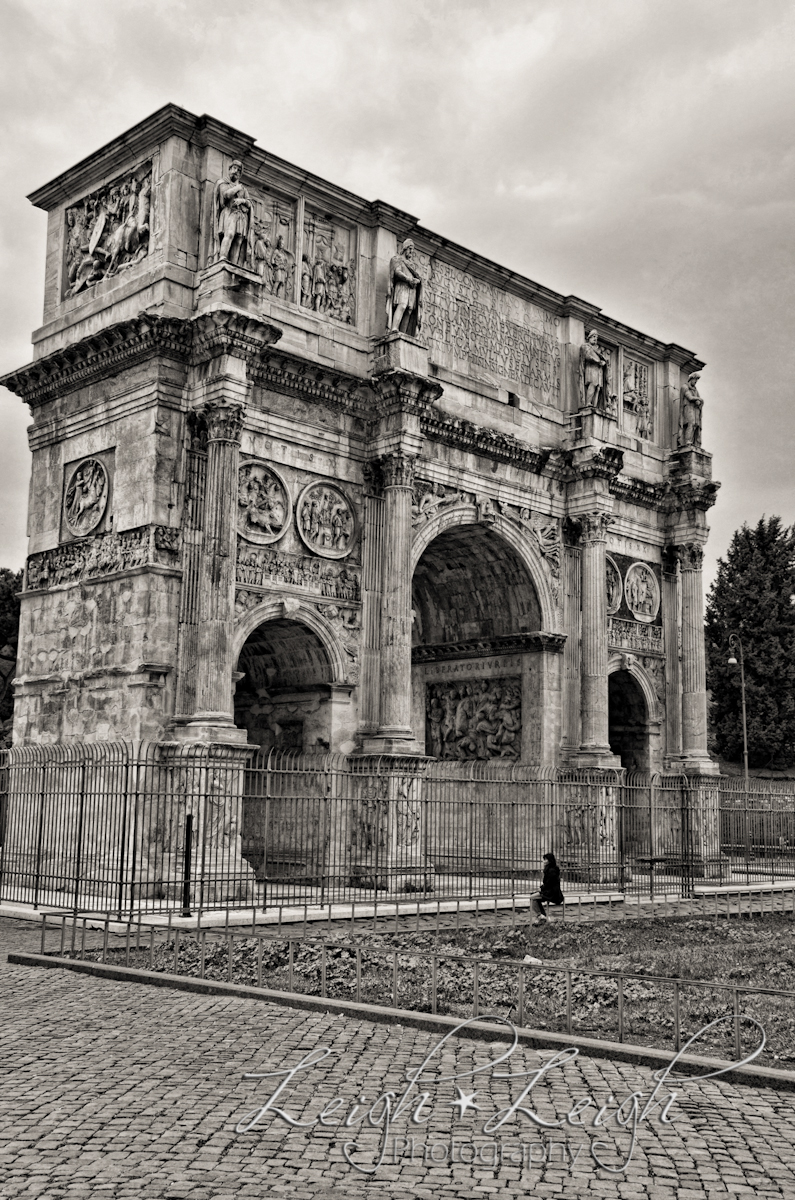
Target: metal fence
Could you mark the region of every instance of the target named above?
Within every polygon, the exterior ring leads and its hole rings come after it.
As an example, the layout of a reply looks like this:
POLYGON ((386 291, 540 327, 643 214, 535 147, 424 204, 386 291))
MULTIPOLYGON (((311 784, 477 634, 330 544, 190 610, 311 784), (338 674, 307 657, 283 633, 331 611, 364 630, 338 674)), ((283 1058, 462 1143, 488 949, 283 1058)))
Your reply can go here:
POLYGON ((250 753, 238 747, 149 743, 97 743, 14 748, 0 757, 0 899, 85 910, 134 911, 344 903, 357 899, 417 894, 456 898, 523 895, 536 889, 547 850, 556 852, 568 892, 620 892, 638 896, 691 895, 697 883, 725 885, 795 878, 795 793, 756 780, 748 790, 725 778, 572 772, 501 763, 454 764, 412 760, 250 753))

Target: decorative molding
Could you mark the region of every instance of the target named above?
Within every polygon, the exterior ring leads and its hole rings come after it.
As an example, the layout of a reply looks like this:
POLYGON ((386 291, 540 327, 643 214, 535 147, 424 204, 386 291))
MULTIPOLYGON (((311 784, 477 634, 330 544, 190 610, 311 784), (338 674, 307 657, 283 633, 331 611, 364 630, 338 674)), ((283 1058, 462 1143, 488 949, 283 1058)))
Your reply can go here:
POLYGON ((520 441, 511 434, 496 431, 450 415, 435 407, 430 407, 422 414, 420 424, 421 432, 432 441, 460 449, 498 461, 509 462, 534 474, 543 472, 556 478, 565 478, 566 471, 560 455, 548 448, 536 448, 520 441))
POLYGON ((443 389, 441 384, 410 372, 398 370, 389 370, 375 376, 369 381, 373 394, 376 419, 398 412, 422 418, 433 403, 442 395, 443 389))
POLYGON ((120 532, 110 532, 63 544, 59 547, 30 556, 27 561, 25 575, 25 592, 43 591, 53 587, 75 584, 124 571, 151 565, 158 565, 174 568, 179 565, 180 543, 180 530, 169 527, 149 525, 120 532))
POLYGON ((233 354, 255 362, 265 349, 282 336, 278 327, 245 314, 223 309, 188 320, 145 313, 130 320, 119 322, 3 377, 0 382, 34 409, 65 392, 73 391, 153 357, 162 357, 186 365, 205 362, 224 354, 233 354))
POLYGON ((562 652, 566 639, 566 634, 539 631, 529 632, 524 631, 505 635, 455 642, 416 646, 412 649, 412 663, 423 664, 456 659, 471 659, 489 656, 542 651, 553 653, 562 652))
POLYGON ((574 480, 605 479, 611 481, 617 477, 623 468, 623 452, 613 447, 605 447, 586 458, 575 460, 575 452, 570 451, 565 455, 571 472, 570 479, 574 480))

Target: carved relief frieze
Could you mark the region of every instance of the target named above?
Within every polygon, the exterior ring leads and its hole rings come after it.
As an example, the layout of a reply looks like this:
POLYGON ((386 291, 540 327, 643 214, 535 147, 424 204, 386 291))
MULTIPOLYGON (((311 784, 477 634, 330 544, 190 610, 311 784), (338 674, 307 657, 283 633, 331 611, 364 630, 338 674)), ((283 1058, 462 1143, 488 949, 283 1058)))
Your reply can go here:
POLYGON ((66 210, 66 256, 63 296, 74 296, 93 287, 102 280, 119 274, 145 258, 149 252, 152 202, 152 163, 148 162, 87 196, 66 210))
POLYGON ((179 564, 180 544, 179 530, 158 526, 144 526, 122 532, 99 534, 74 542, 66 543, 54 549, 29 556, 26 567, 26 590, 39 590, 66 584, 72 584, 131 569, 154 564, 175 567, 179 564))
POLYGON ((660 589, 655 574, 647 564, 640 562, 635 562, 627 569, 624 582, 624 594, 627 606, 639 623, 650 623, 654 621, 659 611, 660 603, 660 589))
POLYGON ((310 484, 303 490, 296 504, 296 525, 300 538, 311 551, 326 558, 343 558, 351 552, 356 538, 357 521, 353 505, 339 488, 332 484, 319 481, 310 484))
POLYGON ((272 467, 256 462, 244 462, 239 469, 238 496, 238 533, 248 541, 263 545, 273 543, 282 537, 289 527, 292 515, 292 505, 287 486, 282 478, 272 467))
POLYGON ((237 552, 236 580, 239 586, 267 589, 286 585, 307 590, 330 599, 359 602, 361 594, 360 569, 350 564, 324 562, 320 558, 292 554, 272 548, 256 547, 239 538, 237 552))
POLYGON ((522 720, 521 681, 520 677, 498 677, 479 681, 426 683, 426 753, 438 759, 461 761, 496 759, 516 760, 520 757, 522 720))
POLYGON ((625 650, 641 654, 664 654, 663 630, 661 626, 620 619, 611 615, 607 620, 608 632, 608 644, 611 649, 625 650))
POLYGON ((624 429, 642 439, 647 440, 652 437, 651 400, 650 383, 650 365, 631 358, 625 354, 623 359, 622 382, 624 429))
POLYGON ((351 608, 334 604, 316 604, 317 610, 333 627, 344 649, 348 662, 346 673, 347 681, 355 684, 359 679, 359 655, 362 633, 361 608, 351 608))
POLYGON ((79 462, 71 471, 66 481, 64 493, 63 510, 64 525, 74 537, 83 537, 95 530, 104 516, 109 499, 110 487, 108 472, 104 463, 99 457, 90 457, 79 462))
POLYGON ((323 316, 351 325, 356 324, 356 296, 357 262, 356 231, 307 210, 304 221, 300 295, 301 306, 323 316))
POLYGON ((557 331, 558 319, 538 306, 491 285, 448 263, 416 252, 413 260, 421 275, 422 336, 441 361, 450 358, 465 365, 471 372, 484 378, 498 376, 526 388, 538 402, 558 405, 560 396, 561 354, 557 331))
POLYGON ((617 613, 621 606, 623 593, 623 581, 619 570, 611 555, 606 555, 606 610, 609 617, 617 613))
POLYGON ((295 203, 242 183, 242 163, 235 159, 216 183, 213 193, 210 263, 225 261, 259 274, 266 292, 278 299, 290 300, 294 298, 295 246, 295 203))

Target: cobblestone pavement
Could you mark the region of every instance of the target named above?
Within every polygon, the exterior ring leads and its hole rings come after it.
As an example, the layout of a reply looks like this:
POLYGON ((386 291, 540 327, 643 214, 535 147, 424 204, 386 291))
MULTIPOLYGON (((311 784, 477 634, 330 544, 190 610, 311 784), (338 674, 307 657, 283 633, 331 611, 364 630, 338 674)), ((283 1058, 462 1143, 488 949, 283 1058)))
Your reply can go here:
POLYGON ((613 1112, 634 1091, 644 1092, 641 1108, 654 1085, 650 1069, 580 1057, 543 1075, 521 1104, 549 1121, 564 1117, 584 1096, 608 1107, 606 1124, 593 1129, 594 1106, 579 1116, 586 1124, 543 1130, 517 1112, 495 1134, 482 1133, 485 1120, 519 1100, 529 1079, 498 1079, 498 1071, 535 1071, 551 1057, 520 1047, 503 1067, 492 1065, 505 1047, 455 1037, 431 1058, 410 1109, 394 1117, 383 1164, 375 1175, 366 1175, 345 1161, 345 1141, 359 1139, 351 1156, 363 1166, 374 1165, 382 1129, 356 1123, 346 1130, 338 1119, 359 1117, 386 1088, 403 1095, 406 1071, 419 1066, 438 1041, 434 1034, 345 1018, 303 1013, 259 1001, 206 997, 6 964, 9 950, 38 950, 38 929, 20 922, 0 919, 0 1064, 0 1198, 39 1197, 49 1200, 84 1197, 225 1200, 285 1196, 296 1200, 443 1197, 600 1197, 623 1200, 740 1196, 795 1196, 795 1098, 792 1094, 726 1084, 720 1080, 672 1085, 679 1093, 661 1124, 659 1108, 640 1124, 628 1170, 615 1175, 596 1164, 594 1153, 611 1167, 629 1155, 631 1122, 618 1137, 613 1112), (297 1129, 267 1113, 246 1132, 236 1132, 274 1093, 277 1079, 244 1079, 244 1074, 294 1067, 307 1052, 323 1045, 332 1053, 290 1080, 276 1103, 295 1120, 312 1121, 326 1108, 323 1122, 297 1129), (480 1109, 461 1115, 452 1106, 457 1086, 448 1077, 478 1067, 487 1069, 458 1083, 480 1109), (430 1095, 412 1124, 421 1089, 430 1095))

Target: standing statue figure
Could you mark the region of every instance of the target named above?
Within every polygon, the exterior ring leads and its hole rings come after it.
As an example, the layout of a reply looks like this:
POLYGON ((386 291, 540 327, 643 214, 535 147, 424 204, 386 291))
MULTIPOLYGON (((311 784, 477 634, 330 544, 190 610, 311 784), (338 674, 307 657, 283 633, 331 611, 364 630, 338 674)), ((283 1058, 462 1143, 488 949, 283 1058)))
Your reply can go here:
POLYGON ((610 394, 610 363, 609 356, 599 348, 597 330, 591 330, 580 349, 580 394, 581 406, 592 407, 609 414, 612 408, 612 398, 610 394))
POLYGON ((224 259, 235 265, 244 266, 253 262, 253 206, 247 190, 240 180, 242 172, 242 164, 238 159, 230 164, 227 177, 219 180, 215 185, 213 201, 213 228, 215 260, 224 259))
POLYGON ((271 292, 277 298, 283 299, 287 298, 287 287, 292 264, 292 255, 285 249, 284 238, 282 234, 278 234, 271 258, 271 292))
POLYGON ((401 248, 400 253, 391 259, 389 269, 389 280, 386 303, 387 328, 389 332, 398 331, 417 336, 420 332, 422 324, 422 278, 412 262, 415 247, 412 239, 407 239, 401 248))
POLYGON ((697 389, 697 383, 700 378, 699 372, 693 372, 688 377, 688 386, 681 392, 680 415, 678 437, 678 447, 686 447, 701 448, 702 420, 703 401, 697 389))

